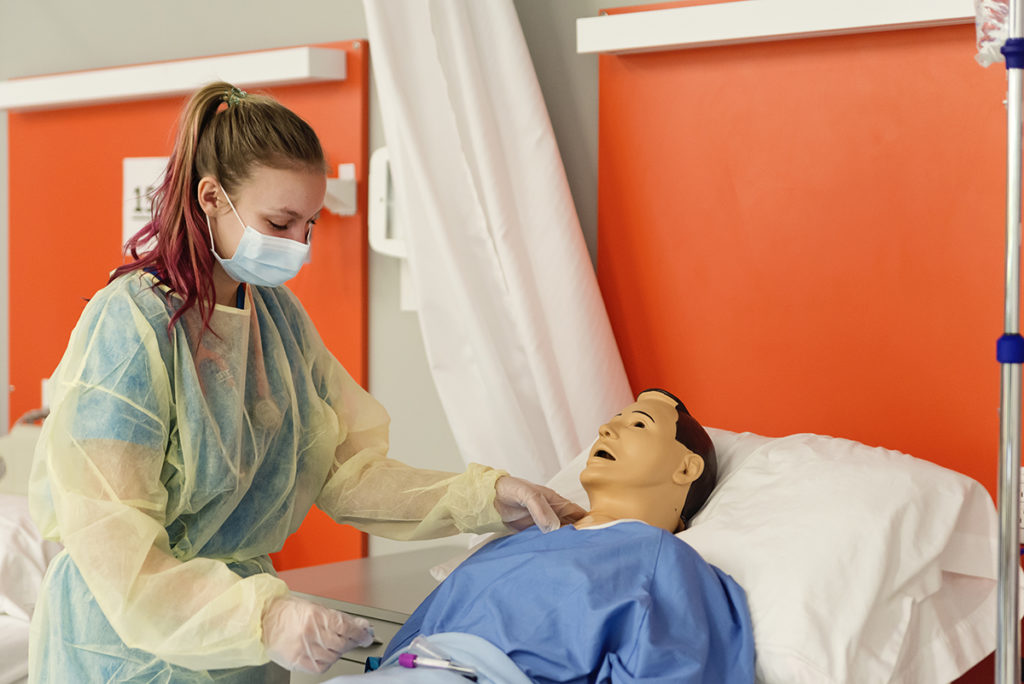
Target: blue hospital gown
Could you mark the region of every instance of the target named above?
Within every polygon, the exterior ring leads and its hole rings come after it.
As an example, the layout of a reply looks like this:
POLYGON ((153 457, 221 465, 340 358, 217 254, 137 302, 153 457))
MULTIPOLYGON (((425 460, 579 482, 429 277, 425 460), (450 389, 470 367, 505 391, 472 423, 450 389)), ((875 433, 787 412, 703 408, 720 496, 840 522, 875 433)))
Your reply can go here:
POLYGON ((754 648, 751 624, 744 591, 731 577, 703 560, 689 545, 664 530, 640 522, 625 521, 606 528, 577 530, 570 525, 544 536, 535 527, 490 543, 461 564, 417 609, 387 647, 386 657, 405 648, 418 635, 463 631, 485 639, 507 654, 533 682, 613 682, 741 684, 754 681, 754 648))

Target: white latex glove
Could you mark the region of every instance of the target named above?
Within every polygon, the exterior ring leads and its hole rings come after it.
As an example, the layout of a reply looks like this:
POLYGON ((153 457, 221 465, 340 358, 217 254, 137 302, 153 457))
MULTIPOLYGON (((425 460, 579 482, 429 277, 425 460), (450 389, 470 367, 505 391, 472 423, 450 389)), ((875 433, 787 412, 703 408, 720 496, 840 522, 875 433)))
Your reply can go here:
POLYGON ((263 617, 263 642, 272 661, 289 670, 299 670, 310 673, 323 673, 336 662, 341 654, 354 648, 369 646, 373 641, 373 630, 369 622, 309 601, 290 596, 273 599, 263 617))
POLYGON ((522 530, 534 523, 544 533, 556 530, 563 524, 575 522, 586 513, 580 506, 566 499, 549 488, 513 476, 502 476, 495 482, 496 494, 494 503, 504 523, 517 530, 522 530))

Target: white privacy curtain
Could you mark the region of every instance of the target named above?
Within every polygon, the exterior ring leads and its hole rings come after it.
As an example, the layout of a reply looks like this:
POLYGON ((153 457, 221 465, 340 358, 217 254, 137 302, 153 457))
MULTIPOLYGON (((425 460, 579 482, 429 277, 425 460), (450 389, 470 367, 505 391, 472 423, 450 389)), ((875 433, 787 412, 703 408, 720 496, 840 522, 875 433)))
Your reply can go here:
POLYGON ((511 0, 364 0, 373 68, 394 183, 395 213, 407 242, 409 263, 428 360, 436 386, 463 459, 506 469, 512 474, 543 483, 596 437, 597 427, 630 401, 630 392, 582 235, 542 96, 511 0))

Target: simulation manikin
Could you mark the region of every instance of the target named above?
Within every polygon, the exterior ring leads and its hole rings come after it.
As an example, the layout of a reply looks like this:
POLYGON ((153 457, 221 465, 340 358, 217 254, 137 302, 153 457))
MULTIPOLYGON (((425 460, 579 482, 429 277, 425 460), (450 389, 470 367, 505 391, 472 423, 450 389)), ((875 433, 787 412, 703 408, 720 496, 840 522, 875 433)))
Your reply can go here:
POLYGON ((715 484, 717 463, 710 437, 676 398, 661 390, 641 392, 636 401, 601 427, 580 480, 590 497, 591 509, 580 521, 546 535, 527 532, 491 541, 463 562, 418 608, 388 646, 383 669, 365 676, 404 682, 404 675, 394 662, 430 651, 481 672, 499 672, 498 681, 563 682, 653 682, 735 684, 755 681, 752 629, 744 592, 729 576, 704 561, 690 546, 672 534, 683 528, 707 499, 715 484))

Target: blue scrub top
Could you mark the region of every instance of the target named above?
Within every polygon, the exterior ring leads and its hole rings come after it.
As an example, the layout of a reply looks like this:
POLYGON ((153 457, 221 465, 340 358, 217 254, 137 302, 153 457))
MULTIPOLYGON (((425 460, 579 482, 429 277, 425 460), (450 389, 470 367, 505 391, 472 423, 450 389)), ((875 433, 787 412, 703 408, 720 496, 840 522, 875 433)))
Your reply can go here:
POLYGON ((688 544, 663 530, 640 522, 630 521, 603 528, 578 530, 569 525, 546 535, 533 528, 492 542, 463 562, 418 608, 388 646, 386 657, 405 648, 415 636, 462 631, 485 639, 507 654, 533 682, 614 682, 740 684, 754 681, 754 649, 751 623, 744 591, 731 577, 703 560, 688 544))

